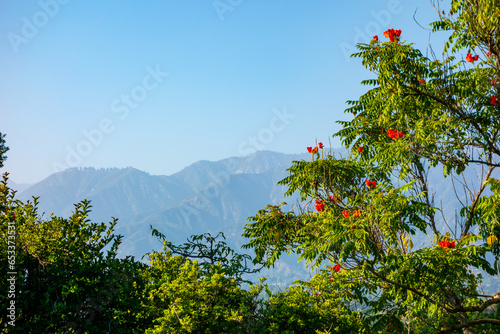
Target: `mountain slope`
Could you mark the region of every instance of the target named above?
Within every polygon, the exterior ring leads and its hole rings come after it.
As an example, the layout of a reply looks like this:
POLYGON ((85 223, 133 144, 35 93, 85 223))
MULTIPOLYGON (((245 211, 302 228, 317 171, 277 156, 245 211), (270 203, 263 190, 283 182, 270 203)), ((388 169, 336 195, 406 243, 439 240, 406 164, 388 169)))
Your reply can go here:
POLYGON ((225 232, 228 237, 228 242, 233 245, 241 245, 242 241, 240 236, 247 218, 270 203, 279 203, 283 201, 284 188, 275 186, 277 182, 286 176, 286 170, 293 160, 310 159, 310 154, 292 155, 263 151, 244 157, 234 157, 215 162, 205 161, 197 162, 170 176, 155 176, 132 168, 116 169, 73 168, 53 175, 23 191, 17 198, 28 201, 33 196, 40 196, 40 211, 67 217, 74 208, 74 204, 84 199, 91 200, 93 206, 91 216, 94 221, 110 221, 112 216, 119 218, 116 232, 124 236, 120 255, 133 255, 139 258, 153 247, 157 249, 161 248, 157 240, 151 237, 149 225, 152 225, 171 237, 170 241, 181 242, 193 234, 225 232))

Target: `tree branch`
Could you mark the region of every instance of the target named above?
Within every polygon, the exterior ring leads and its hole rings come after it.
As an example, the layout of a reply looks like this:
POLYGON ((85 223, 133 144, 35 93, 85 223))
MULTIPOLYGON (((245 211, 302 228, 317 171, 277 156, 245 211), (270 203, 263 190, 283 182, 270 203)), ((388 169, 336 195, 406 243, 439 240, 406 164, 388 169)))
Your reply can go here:
POLYGON ((406 285, 393 281, 382 275, 376 271, 374 269, 371 265, 366 268, 374 275, 380 279, 386 282, 406 290, 411 291, 417 295, 423 298, 429 302, 435 305, 439 304, 436 302, 431 298, 425 295, 416 289, 406 285))
MULTIPOLYGON (((469 214, 469 218, 466 223, 465 227, 461 234, 461 237, 464 237, 468 232, 472 224, 473 220, 473 215, 475 207, 476 206, 481 194, 484 190, 486 186, 486 182, 489 178, 490 177, 492 172, 495 167, 494 166, 490 166, 484 180, 473 201, 470 208, 469 214)), ((490 157, 491 159, 491 155, 490 153, 490 157)))
POLYGON ((456 330, 457 330, 470 327, 481 324, 491 324, 495 325, 500 326, 500 320, 492 319, 478 319, 480 320, 475 320, 466 322, 461 324, 449 327, 438 332, 435 334, 442 334, 452 332, 456 330))
POLYGON ((470 312, 482 312, 487 308, 492 305, 500 303, 500 292, 492 296, 494 297, 486 301, 482 304, 478 306, 460 307, 452 309, 446 309, 448 313, 470 312))

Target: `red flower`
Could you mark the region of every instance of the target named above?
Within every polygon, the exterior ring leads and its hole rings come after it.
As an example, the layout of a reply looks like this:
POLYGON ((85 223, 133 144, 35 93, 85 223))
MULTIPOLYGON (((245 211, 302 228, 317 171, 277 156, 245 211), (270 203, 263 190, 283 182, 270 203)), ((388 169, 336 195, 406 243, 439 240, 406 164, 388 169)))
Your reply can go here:
POLYGON ((325 204, 321 202, 319 204, 318 202, 315 206, 316 210, 320 212, 324 210, 324 208, 325 204))
POLYGON ((318 151, 318 147, 317 146, 312 149, 312 153, 317 153, 318 151))
POLYGON ((486 55, 487 57, 491 57, 492 56, 492 52, 490 50, 486 55))
POLYGON ((348 210, 344 210, 342 213, 345 218, 349 218, 349 211, 348 210))
POLYGON ((333 269, 336 271, 334 272, 339 272, 341 267, 339 266, 341 265, 337 264, 333 266, 333 269))
POLYGON ((353 217, 359 217, 360 215, 360 210, 355 210, 353 214, 353 217))
POLYGON ((376 181, 371 181, 367 179, 366 181, 365 181, 368 188, 376 187, 376 181))
POLYGON ((330 277, 330 282, 333 282, 333 277, 330 277))
POLYGON ((363 146, 359 146, 361 147, 358 147, 358 151, 360 154, 363 150, 365 148, 363 146))
POLYGON ((495 86, 495 82, 496 84, 495 80, 492 80, 492 86, 495 86))
POLYGON ((388 129, 387 131, 387 135, 392 139, 398 139, 403 137, 403 132, 401 131, 397 131, 392 129, 388 129))
POLYGON ((372 41, 373 42, 378 42, 379 38, 378 39, 378 35, 374 35, 372 41))
POLYGON ((400 30, 396 30, 392 28, 384 32, 384 36, 390 39, 391 42, 398 41, 402 31, 400 30))
POLYGON ((312 153, 312 147, 307 147, 307 151, 310 153, 312 153))
POLYGON ((333 195, 331 195, 330 198, 330 200, 335 202, 336 201, 336 197, 333 195))
POLYGON ((492 96, 491 99, 490 103, 492 104, 490 105, 496 106, 497 101, 497 97, 496 96, 492 96))
POLYGON ((318 145, 319 148, 322 149, 323 149, 324 146, 322 142, 319 142, 318 145))
POLYGON ((440 247, 447 248, 455 248, 455 241, 451 242, 447 240, 442 240, 438 242, 440 247))
POLYGON ((473 62, 478 60, 478 55, 472 56, 472 54, 471 53, 467 53, 466 60, 468 62, 473 63, 473 62))

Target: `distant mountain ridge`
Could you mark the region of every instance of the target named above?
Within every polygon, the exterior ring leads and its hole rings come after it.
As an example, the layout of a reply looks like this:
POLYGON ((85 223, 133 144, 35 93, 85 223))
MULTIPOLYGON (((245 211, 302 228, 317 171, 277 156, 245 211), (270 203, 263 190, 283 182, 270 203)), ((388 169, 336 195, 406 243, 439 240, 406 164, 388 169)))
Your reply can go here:
POLYGON ((133 255, 139 258, 146 252, 162 248, 157 240, 151 236, 149 226, 152 225, 167 235, 172 242, 183 242, 189 235, 207 232, 216 233, 223 230, 232 246, 243 244, 241 236, 246 219, 270 203, 278 204, 283 201, 284 188, 276 186, 277 182, 284 178, 293 160, 310 159, 310 154, 285 154, 267 151, 260 151, 246 157, 234 157, 218 161, 199 161, 170 176, 152 175, 130 167, 122 169, 114 168, 103 169, 85 168, 73 168, 55 174, 21 192, 17 197, 23 201, 30 200, 32 196, 39 196, 40 212, 51 213, 60 216, 67 216, 74 210, 74 204, 84 199, 91 200, 92 207, 91 220, 109 222, 113 216, 120 219, 115 232, 124 235, 120 251, 120 255, 133 255))
POLYGON ((26 189, 27 189, 33 185, 34 184, 21 183, 17 183, 9 179, 8 182, 8 186, 12 189, 20 193, 26 189))

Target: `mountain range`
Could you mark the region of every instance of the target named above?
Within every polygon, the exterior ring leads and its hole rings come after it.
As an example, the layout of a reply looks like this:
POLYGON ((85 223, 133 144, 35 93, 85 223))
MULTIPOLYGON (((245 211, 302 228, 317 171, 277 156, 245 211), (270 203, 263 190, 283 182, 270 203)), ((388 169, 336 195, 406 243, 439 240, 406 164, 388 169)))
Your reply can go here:
MULTIPOLYGON (((109 222, 113 216, 119 219, 114 233, 123 235, 122 243, 119 248, 119 256, 131 255, 139 259, 147 252, 162 249, 162 244, 151 234, 150 225, 167 236, 168 240, 178 244, 185 242, 186 238, 194 234, 211 233, 214 237, 219 231, 224 233, 228 244, 240 253, 240 246, 248 241, 241 237, 247 217, 254 215, 268 204, 278 204, 284 201, 285 188, 275 185, 287 175, 286 169, 291 166, 292 160, 311 159, 310 154, 284 154, 267 151, 261 151, 246 157, 234 157, 218 161, 199 161, 170 176, 154 175, 129 167, 124 169, 112 168, 103 169, 85 168, 73 168, 54 174, 24 190, 18 192, 16 197, 23 201, 32 200, 32 196, 39 196, 39 210, 47 217, 50 213, 65 217, 69 216, 74 209, 74 204, 86 199, 91 201, 92 211, 89 217, 94 222, 109 222)), ((291 257, 283 260, 278 266, 285 272, 301 272, 298 276, 294 274, 294 278, 306 278, 309 274, 304 265, 297 265, 296 257, 291 257)), ((295 198, 287 198, 288 203, 293 203, 295 198)), ((15 189, 16 184, 8 182, 15 189)))

